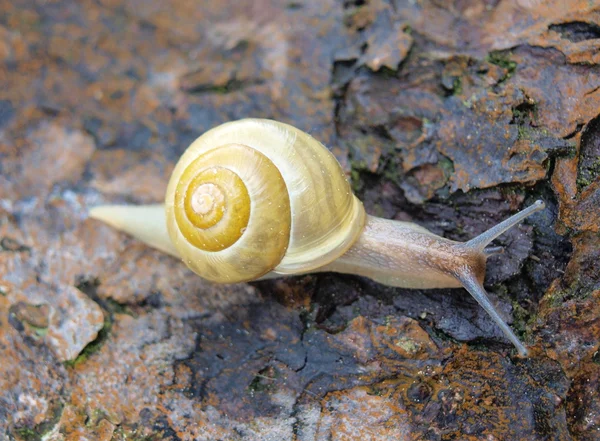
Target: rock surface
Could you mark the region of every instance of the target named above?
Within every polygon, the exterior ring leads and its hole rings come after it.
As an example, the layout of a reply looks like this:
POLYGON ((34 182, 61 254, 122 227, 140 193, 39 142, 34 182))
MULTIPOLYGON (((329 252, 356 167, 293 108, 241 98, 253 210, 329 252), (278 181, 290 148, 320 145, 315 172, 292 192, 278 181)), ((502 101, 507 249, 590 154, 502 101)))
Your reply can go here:
POLYGON ((568 0, 461 1, 278 1, 0 0, 0 421, 0 440, 366 440, 597 440, 600 435, 600 230, 600 2, 568 0), (489 260, 486 284, 494 302, 531 349, 532 357, 520 360, 494 324, 464 290, 410 290, 389 288, 359 277, 323 274, 227 286, 207 284, 178 262, 86 217, 89 208, 102 203, 147 203, 160 201, 176 159, 193 139, 216 124, 247 116, 266 117, 292 123, 328 145, 341 163, 369 214, 417 222, 438 234, 457 240, 470 239, 536 199, 545 199, 548 208, 497 240, 507 251, 489 260))

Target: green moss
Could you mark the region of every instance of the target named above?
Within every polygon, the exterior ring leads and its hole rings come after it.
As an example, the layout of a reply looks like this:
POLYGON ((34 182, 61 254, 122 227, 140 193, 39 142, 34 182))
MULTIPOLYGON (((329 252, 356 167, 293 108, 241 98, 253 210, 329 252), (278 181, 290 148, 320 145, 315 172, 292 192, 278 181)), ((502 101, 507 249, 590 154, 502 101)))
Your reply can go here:
POLYGON ((50 409, 50 418, 47 420, 33 427, 19 427, 14 429, 13 432, 17 437, 17 439, 24 441, 41 441, 47 433, 54 429, 54 428, 58 423, 62 414, 64 406, 62 402, 59 402, 50 409))
POLYGON ((600 177, 600 158, 597 158, 595 161, 579 170, 578 176, 576 181, 578 190, 582 191, 581 190, 588 186, 593 182, 600 177))
POLYGON ((136 316, 127 305, 122 304, 111 298, 105 299, 98 296, 97 289, 100 284, 99 280, 95 278, 91 279, 85 277, 81 277, 76 280, 75 287, 86 295, 102 308, 104 316, 104 322, 102 327, 99 331, 97 336, 94 340, 84 347, 80 354, 73 360, 67 360, 64 364, 69 367, 73 367, 87 360, 93 354, 99 351, 101 347, 108 339, 113 325, 115 314, 126 314, 134 317, 136 316))
POLYGON ((384 326, 389 327, 394 319, 394 316, 390 316, 388 315, 384 317, 384 326))
POLYGON ((387 66, 382 66, 375 72, 373 72, 373 75, 380 77, 384 79, 397 79, 398 75, 398 69, 392 69, 387 66))
POLYGON ((509 54, 499 51, 495 51, 489 53, 486 57, 486 61, 497 66, 498 66, 504 70, 503 75, 499 79, 497 83, 499 85, 511 78, 514 74, 516 70, 518 64, 514 61, 510 59, 509 54))
POLYGON ((490 63, 496 65, 506 70, 505 74, 500 80, 500 82, 506 81, 508 79, 513 75, 516 70, 517 64, 516 62, 510 59, 507 53, 499 51, 495 51, 489 53, 485 59, 490 63))
POLYGON ((360 176, 360 171, 353 165, 352 164, 351 173, 351 185, 353 192, 357 193, 357 192, 361 191, 364 186, 364 182, 362 180, 360 176))
POLYGON ((395 168, 391 166, 387 167, 385 167, 382 173, 383 177, 387 180, 392 181, 390 182, 400 183, 401 181, 400 168, 395 168))
POLYGON ((398 339, 395 343, 396 346, 400 348, 407 353, 412 354, 414 354, 418 352, 421 346, 414 341, 408 338, 402 338, 398 339))
POLYGON ((527 140, 531 139, 531 129, 532 128, 520 125, 518 127, 518 132, 517 139, 520 140, 527 140))
POLYGON ((427 327, 426 329, 429 335, 432 336, 441 341, 454 343, 455 344, 462 344, 452 336, 440 328, 433 326, 435 327, 427 327))
POLYGON ((171 438, 165 438, 162 433, 154 433, 149 435, 143 433, 139 433, 137 427, 131 427, 122 425, 118 425, 114 432, 112 436, 111 441, 153 441, 157 441, 171 438))
POLYGON ((475 96, 471 96, 469 99, 465 100, 462 101, 463 106, 464 106, 469 109, 473 107, 473 101, 475 100, 475 96))
POLYGON ((123 314, 131 316, 136 318, 136 315, 131 309, 128 305, 120 303, 115 300, 111 298, 105 299, 105 304, 103 305, 108 311, 111 315, 118 314, 123 314))
POLYGON ((459 77, 455 77, 453 80, 453 87, 452 94, 455 95, 460 95, 462 92, 463 88, 462 83, 462 79, 459 77))
POLYGON ((444 176, 448 177, 452 175, 453 174, 455 170, 453 162, 451 159, 445 156, 441 156, 438 162, 438 166, 443 170, 444 176))
POLYGON ((544 296, 544 300, 547 301, 550 307, 557 307, 561 305, 563 301, 564 297, 564 292, 560 291, 555 291, 544 296))
POLYGON ((372 385, 367 393, 368 395, 375 396, 382 396, 383 392, 383 389, 377 385, 372 385))
POLYGON ((516 107, 512 109, 512 111, 513 119, 519 121, 523 121, 526 114, 523 110, 517 107, 516 107))
POLYGON ((513 313, 513 320, 512 327, 515 332, 519 335, 525 335, 527 328, 527 323, 531 321, 531 318, 527 310, 520 305, 517 301, 512 301, 513 313))
MULTIPOLYGON (((222 95, 228 94, 242 89, 246 87, 263 83, 259 80, 239 80, 235 78, 231 78, 224 84, 200 84, 189 87, 188 92, 194 94, 212 93, 222 95)), ((235 50, 239 50, 249 43, 242 41, 236 46, 235 50)))
POLYGON ((68 367, 74 367, 84 362, 91 356, 95 353, 98 352, 103 345, 107 340, 110 334, 112 328, 113 320, 110 314, 105 313, 103 326, 98 333, 97 338, 84 347, 80 354, 73 360, 68 360, 63 363, 68 367))
POLYGON ((545 300, 552 309, 560 306, 566 302, 572 300, 584 300, 589 297, 594 290, 593 286, 589 287, 583 286, 582 282, 578 279, 574 280, 570 286, 561 290, 556 290, 544 296, 544 302, 545 300))
POLYGON ((46 328, 36 327, 31 325, 31 327, 34 332, 38 337, 42 337, 46 336, 48 332, 48 328, 46 328))
POLYGON ((14 430, 15 434, 20 438, 25 441, 30 441, 39 440, 40 438, 39 434, 32 429, 28 428, 20 428, 14 430))
MULTIPOLYGON (((536 135, 553 136, 547 129, 541 128, 533 129, 533 123, 537 118, 538 106, 533 99, 527 97, 527 98, 511 109, 512 117, 511 124, 517 125, 521 128, 522 127, 527 130, 536 135)), ((527 133, 523 133, 522 136, 527 136, 527 133)))
POLYGON ((576 182, 577 187, 579 191, 580 191, 590 185, 593 181, 590 180, 582 176, 578 176, 576 182))
POLYGON ((264 392, 272 390, 275 388, 276 380, 279 376, 278 372, 272 367, 266 367, 260 371, 254 378, 248 387, 249 392, 253 394, 257 392, 264 392))

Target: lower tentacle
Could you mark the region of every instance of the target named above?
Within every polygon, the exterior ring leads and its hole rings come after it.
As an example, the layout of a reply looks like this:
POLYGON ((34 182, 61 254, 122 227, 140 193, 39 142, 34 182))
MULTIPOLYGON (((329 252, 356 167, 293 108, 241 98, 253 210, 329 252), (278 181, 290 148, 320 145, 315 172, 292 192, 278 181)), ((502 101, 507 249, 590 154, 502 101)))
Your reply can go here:
POLYGON ((484 288, 474 274, 468 270, 463 271, 465 272, 455 275, 463 285, 465 289, 469 292, 500 328, 508 339, 512 342, 517 349, 520 355, 524 357, 528 356, 528 351, 504 320, 502 319, 489 299, 484 288))

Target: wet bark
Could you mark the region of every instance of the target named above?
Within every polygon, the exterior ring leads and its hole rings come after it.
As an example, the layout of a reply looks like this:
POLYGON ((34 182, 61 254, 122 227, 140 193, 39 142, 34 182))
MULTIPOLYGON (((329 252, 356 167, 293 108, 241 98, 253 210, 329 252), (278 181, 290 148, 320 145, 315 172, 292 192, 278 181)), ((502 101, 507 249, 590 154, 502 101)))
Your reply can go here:
POLYGON ((377 0, 167 2, 151 0, 0 1, 0 439, 35 440, 110 439, 232 440, 596 440, 600 430, 600 270, 600 2, 567 0, 464 1, 460 2, 377 0), (205 283, 177 261, 87 218, 88 208, 103 203, 147 203, 161 201, 174 162, 192 140, 214 125, 247 116, 272 118, 298 126, 326 144, 337 157, 369 214, 415 222, 455 240, 468 240, 538 198, 549 207, 495 242, 507 251, 490 259, 485 284, 497 306, 533 352, 529 359, 519 359, 488 316, 463 289, 413 290, 389 288, 360 277, 323 274, 228 286, 205 283))

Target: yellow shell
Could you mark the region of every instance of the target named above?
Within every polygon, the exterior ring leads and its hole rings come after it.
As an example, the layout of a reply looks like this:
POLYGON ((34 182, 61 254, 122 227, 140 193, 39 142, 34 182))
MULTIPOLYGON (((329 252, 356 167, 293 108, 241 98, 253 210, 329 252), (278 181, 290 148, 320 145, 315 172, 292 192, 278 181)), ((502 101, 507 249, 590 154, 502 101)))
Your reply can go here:
POLYGON ((165 202, 169 236, 188 267, 201 276, 212 281, 228 283, 252 280, 271 272, 290 274, 308 272, 325 265, 342 255, 356 240, 364 227, 365 213, 361 202, 355 197, 337 160, 322 144, 307 134, 289 125, 270 120, 246 119, 224 124, 208 131, 193 142, 181 157, 172 174, 167 190, 165 202))

